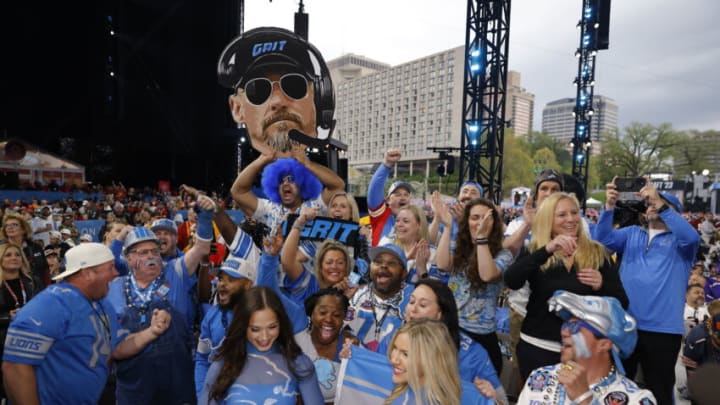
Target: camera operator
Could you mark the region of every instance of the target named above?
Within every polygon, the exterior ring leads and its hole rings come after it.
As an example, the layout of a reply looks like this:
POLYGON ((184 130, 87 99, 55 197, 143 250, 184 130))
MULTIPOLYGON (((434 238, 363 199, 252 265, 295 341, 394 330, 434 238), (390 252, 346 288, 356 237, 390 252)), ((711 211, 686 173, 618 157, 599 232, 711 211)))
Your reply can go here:
POLYGON ((694 263, 699 245, 699 236, 689 223, 680 216, 682 206, 676 197, 667 193, 660 194, 648 179, 637 194, 648 206, 643 218, 647 226, 630 226, 613 230, 612 220, 619 195, 615 177, 612 182, 607 184, 605 210, 601 215, 596 231, 596 239, 610 249, 622 255, 620 267, 620 278, 630 301, 629 312, 638 322, 638 343, 632 356, 624 362, 628 377, 634 378, 638 363, 642 365, 645 383, 657 399, 659 404, 673 404, 674 368, 684 332, 684 296, 691 267, 694 263))

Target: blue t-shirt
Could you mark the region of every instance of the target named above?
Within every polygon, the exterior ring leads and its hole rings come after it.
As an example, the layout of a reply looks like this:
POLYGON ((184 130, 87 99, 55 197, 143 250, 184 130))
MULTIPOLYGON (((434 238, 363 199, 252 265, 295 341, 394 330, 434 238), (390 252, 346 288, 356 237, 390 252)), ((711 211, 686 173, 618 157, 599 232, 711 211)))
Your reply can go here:
POLYGON ((312 361, 306 355, 301 354, 294 360, 295 374, 290 371, 284 356, 280 352, 275 344, 268 352, 258 351, 253 345, 247 343, 247 360, 243 369, 220 402, 210 400, 210 391, 215 383, 223 364, 222 360, 213 362, 208 372, 202 392, 198 399, 198 404, 202 405, 209 404, 271 404, 278 405, 296 405, 296 396, 301 395, 305 404, 323 404, 324 402, 312 361))
POLYGON ((77 288, 70 284, 63 282, 50 286, 30 301, 19 312, 8 328, 3 361, 25 364, 34 366, 40 403, 45 404, 96 404, 106 383, 109 372, 108 366, 111 353, 121 340, 118 336, 118 325, 111 306, 107 299, 90 302, 77 288))

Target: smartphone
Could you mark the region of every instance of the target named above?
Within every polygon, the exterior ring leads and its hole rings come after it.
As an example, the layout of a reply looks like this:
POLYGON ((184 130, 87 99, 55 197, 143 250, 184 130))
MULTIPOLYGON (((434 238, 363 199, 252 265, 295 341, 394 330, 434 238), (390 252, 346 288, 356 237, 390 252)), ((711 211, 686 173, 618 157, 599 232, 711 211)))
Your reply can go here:
POLYGON ((639 192, 646 184, 646 179, 643 177, 628 178, 622 177, 624 178, 617 178, 615 182, 616 190, 620 192, 639 192))

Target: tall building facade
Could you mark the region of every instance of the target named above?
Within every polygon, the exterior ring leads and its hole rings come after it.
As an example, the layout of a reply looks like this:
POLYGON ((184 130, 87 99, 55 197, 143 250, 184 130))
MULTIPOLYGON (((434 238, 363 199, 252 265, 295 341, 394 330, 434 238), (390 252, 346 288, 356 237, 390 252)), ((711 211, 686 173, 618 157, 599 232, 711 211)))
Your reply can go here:
MULTIPOLYGON (((547 134, 565 144, 569 144, 574 136, 575 119, 573 113, 575 106, 575 98, 563 98, 547 103, 543 110, 542 127, 542 131, 547 134)), ((599 145, 600 134, 605 132, 618 130, 618 107, 616 103, 613 99, 599 95, 593 95, 593 106, 594 112, 591 123, 591 138, 595 145, 599 145)))
POLYGON ((438 154, 431 151, 427 147, 460 147, 462 112, 464 47, 459 47, 393 67, 356 55, 346 55, 328 62, 336 93, 336 107, 335 116, 337 123, 333 137, 347 144, 350 165, 357 168, 368 168, 382 161, 386 149, 395 148, 401 150, 403 166, 411 173, 419 174, 428 173, 431 163, 438 160, 438 154))
MULTIPOLYGON (((391 66, 362 56, 347 54, 328 62, 336 93, 336 104, 335 117, 337 123, 333 137, 348 145, 347 155, 351 166, 363 170, 369 170, 382 161, 386 149, 395 148, 402 151, 401 169, 411 174, 429 174, 439 162, 437 153, 430 151, 429 147, 460 147, 461 143, 464 61, 465 51, 461 46, 396 66, 391 66)), ((534 96, 520 87, 520 73, 510 71, 509 75, 506 110, 506 117, 518 135, 529 133, 532 129, 534 96)))
POLYGON ((506 106, 505 104, 506 120, 510 122, 510 126, 513 130, 514 135, 519 136, 525 136, 530 135, 533 129, 533 124, 534 104, 535 96, 531 93, 521 86, 521 74, 515 71, 509 70, 507 79, 506 106))

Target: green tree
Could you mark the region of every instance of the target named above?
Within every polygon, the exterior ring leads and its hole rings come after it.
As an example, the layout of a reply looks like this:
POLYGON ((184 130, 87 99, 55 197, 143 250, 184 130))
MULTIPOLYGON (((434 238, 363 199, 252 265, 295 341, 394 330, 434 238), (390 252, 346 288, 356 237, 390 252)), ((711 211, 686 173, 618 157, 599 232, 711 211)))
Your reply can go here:
POLYGON ((556 154, 549 147, 544 147, 535 151, 532 158, 534 166, 532 171, 537 171, 538 173, 542 170, 547 169, 554 169, 559 171, 563 171, 561 165, 557 162, 556 154))
POLYGON ((681 132, 678 136, 678 142, 672 151, 674 166, 674 176, 687 176, 693 171, 700 172, 705 169, 713 171, 717 170, 720 164, 720 131, 714 130, 703 131, 693 130, 681 132))
POLYGON ((533 164, 533 160, 529 152, 530 148, 527 142, 521 137, 505 137, 503 164, 502 180, 503 184, 503 197, 509 196, 512 188, 520 186, 532 187, 534 176, 532 170, 533 164))
POLYGON ((663 172, 667 173, 672 171, 672 148, 678 144, 678 135, 669 123, 664 123, 656 126, 634 122, 624 129, 624 133, 607 133, 602 136, 602 153, 598 156, 599 164, 598 168, 601 175, 601 182, 609 182, 614 175, 632 177, 663 172))
POLYGON ((567 145, 544 133, 535 131, 530 135, 529 144, 531 148, 531 154, 535 154, 539 150, 546 148, 550 149, 554 154, 559 167, 555 168, 561 170, 559 171, 570 173, 572 168, 571 152, 569 150, 567 145))

